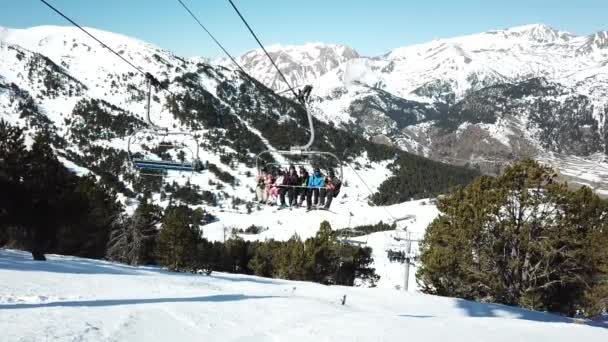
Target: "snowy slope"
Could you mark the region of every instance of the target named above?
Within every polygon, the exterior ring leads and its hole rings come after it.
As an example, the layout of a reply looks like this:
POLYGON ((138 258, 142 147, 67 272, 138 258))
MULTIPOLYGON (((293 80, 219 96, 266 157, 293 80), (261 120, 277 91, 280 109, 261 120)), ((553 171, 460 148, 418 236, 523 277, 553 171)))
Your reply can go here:
POLYGON ((395 341, 400 340, 449 341, 589 341, 605 341, 608 337, 608 330, 599 323, 574 324, 572 320, 554 315, 527 311, 500 305, 481 304, 455 299, 400 292, 395 290, 350 288, 218 273, 207 276, 183 274, 170 274, 154 268, 135 268, 99 261, 51 255, 48 262, 33 262, 26 253, 0 250, 0 329, 3 341, 292 341, 395 341), (346 306, 339 305, 343 295, 347 295, 346 306))

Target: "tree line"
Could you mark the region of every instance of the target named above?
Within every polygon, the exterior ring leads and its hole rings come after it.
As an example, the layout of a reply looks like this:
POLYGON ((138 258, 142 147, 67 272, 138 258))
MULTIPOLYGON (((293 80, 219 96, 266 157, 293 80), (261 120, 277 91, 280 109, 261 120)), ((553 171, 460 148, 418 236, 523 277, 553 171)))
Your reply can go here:
POLYGON ((353 286, 357 279, 373 286, 379 278, 372 267, 371 248, 363 248, 341 243, 337 231, 333 231, 328 222, 323 222, 316 236, 303 240, 297 234, 287 241, 246 241, 235 233, 225 242, 205 240, 202 236, 203 226, 214 218, 207 216, 201 209, 193 209, 185 205, 174 205, 164 209, 144 199, 131 217, 125 216, 121 225, 111 232, 106 257, 111 260, 133 265, 157 264, 175 272, 204 272, 217 271, 286 279, 311 281, 323 283, 353 286))

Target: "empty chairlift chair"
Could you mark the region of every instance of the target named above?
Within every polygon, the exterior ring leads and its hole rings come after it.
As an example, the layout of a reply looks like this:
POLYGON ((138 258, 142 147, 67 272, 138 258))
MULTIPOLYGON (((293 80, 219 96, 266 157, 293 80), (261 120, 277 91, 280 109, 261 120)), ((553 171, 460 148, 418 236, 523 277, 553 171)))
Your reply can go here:
POLYGON ((166 128, 155 125, 150 118, 150 98, 152 85, 160 87, 160 83, 151 75, 147 73, 148 85, 146 123, 148 127, 134 132, 128 139, 128 156, 132 166, 138 171, 140 175, 155 176, 163 176, 167 175, 168 171, 187 172, 196 172, 202 170, 202 164, 199 158, 199 147, 198 136, 190 132, 182 131, 177 131, 171 132, 166 128), (149 148, 146 144, 153 144, 154 150, 149 148), (159 158, 157 154, 161 154, 164 156, 159 158), (158 139, 158 143, 154 142, 158 139))

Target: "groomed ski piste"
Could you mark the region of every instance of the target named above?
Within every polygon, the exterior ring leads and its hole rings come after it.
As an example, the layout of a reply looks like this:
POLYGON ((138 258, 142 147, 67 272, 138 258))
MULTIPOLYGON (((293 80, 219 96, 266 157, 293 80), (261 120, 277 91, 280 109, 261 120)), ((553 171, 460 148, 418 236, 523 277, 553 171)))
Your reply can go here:
POLYGON ((607 341, 608 329, 600 323, 576 322, 568 318, 499 305, 485 304, 389 289, 328 286, 312 283, 279 280, 233 274, 214 273, 210 276, 172 273, 149 267, 132 267, 101 261, 54 255, 49 255, 47 263, 32 261, 28 253, 10 250, 0 250, 0 338, 4 341, 303 341, 506 341, 607 341), (340 304, 346 294, 346 305, 340 304))

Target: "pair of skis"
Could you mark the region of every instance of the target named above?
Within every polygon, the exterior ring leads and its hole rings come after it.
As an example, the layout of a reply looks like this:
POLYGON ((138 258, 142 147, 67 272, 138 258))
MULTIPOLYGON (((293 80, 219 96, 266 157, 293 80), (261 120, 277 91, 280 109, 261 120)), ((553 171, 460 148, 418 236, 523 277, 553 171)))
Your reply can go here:
MULTIPOLYGON (((306 211, 307 213, 313 211, 313 210, 317 210, 329 212, 335 214, 337 213, 335 212, 330 210, 330 209, 322 207, 318 207, 314 208, 314 207, 310 209, 306 209, 306 211)), ((281 210, 290 209, 288 210, 293 210, 294 208, 295 207, 289 206, 280 206, 275 210, 272 212, 275 213, 281 210)), ((295 208, 300 208, 301 207, 297 207, 295 208)))

